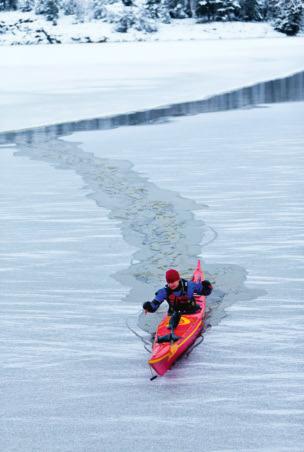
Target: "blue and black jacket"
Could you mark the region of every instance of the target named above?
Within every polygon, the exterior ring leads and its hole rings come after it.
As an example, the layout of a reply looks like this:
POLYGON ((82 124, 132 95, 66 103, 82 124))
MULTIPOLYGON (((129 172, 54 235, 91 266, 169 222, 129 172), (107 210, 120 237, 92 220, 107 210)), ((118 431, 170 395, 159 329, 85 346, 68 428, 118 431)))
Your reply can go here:
POLYGON ((186 313, 194 312, 198 307, 195 301, 194 295, 209 295, 212 291, 212 286, 210 282, 205 280, 205 281, 197 283, 183 279, 181 279, 178 287, 174 290, 170 289, 167 285, 156 292, 154 298, 151 302, 151 311, 154 312, 158 309, 162 302, 166 300, 169 305, 169 313, 176 311, 180 311, 186 313))

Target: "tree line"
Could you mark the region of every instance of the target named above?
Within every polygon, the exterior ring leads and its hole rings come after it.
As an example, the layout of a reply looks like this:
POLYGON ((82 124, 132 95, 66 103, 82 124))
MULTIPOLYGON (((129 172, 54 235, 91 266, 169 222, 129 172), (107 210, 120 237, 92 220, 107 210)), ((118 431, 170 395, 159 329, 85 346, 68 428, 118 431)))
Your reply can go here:
POLYGON ((5 0, 0 0, 0 11, 15 10, 26 12, 32 11, 45 16, 47 20, 52 21, 55 25, 58 18, 61 14, 68 15, 74 15, 77 20, 82 21, 97 19, 116 23, 116 31, 125 32, 132 28, 147 32, 157 31, 157 22, 169 23, 173 19, 195 18, 197 22, 204 23, 216 21, 268 21, 272 23, 275 29, 288 35, 296 35, 304 24, 304 0, 6 0, 5 0), (116 9, 114 14, 111 6, 120 4, 120 8, 116 9))

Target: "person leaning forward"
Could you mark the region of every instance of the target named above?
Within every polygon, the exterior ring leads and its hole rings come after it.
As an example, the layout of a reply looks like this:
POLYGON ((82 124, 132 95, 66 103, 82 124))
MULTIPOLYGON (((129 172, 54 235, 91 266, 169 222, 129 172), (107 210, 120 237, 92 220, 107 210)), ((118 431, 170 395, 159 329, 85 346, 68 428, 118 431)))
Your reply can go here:
POLYGON ((166 273, 166 277, 167 285, 156 292, 153 301, 146 301, 143 305, 143 309, 147 312, 153 313, 158 309, 162 302, 166 300, 169 305, 168 313, 171 317, 169 327, 172 332, 172 336, 173 340, 177 340, 178 336, 174 336, 174 330, 177 326, 180 320, 182 314, 192 314, 198 311, 200 307, 195 300, 195 295, 203 295, 207 296, 210 295, 213 289, 212 284, 207 280, 198 283, 181 278, 177 270, 173 269, 169 269, 166 273))

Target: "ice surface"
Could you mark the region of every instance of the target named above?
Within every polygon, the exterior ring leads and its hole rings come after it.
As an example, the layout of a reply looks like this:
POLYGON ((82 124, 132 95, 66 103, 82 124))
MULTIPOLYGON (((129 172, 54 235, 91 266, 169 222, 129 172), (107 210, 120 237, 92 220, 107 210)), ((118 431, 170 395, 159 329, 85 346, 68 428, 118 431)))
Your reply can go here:
POLYGON ((303 451, 303 445, 303 235, 303 103, 298 102, 176 119, 162 124, 76 134, 67 139, 18 143, 18 149, 1 147, 1 292, 1 418, 0 449, 6 451, 126 451, 159 450, 170 447, 178 451, 303 451), (175 244, 185 251, 183 239, 198 247, 217 286, 221 279, 228 293, 213 314, 222 320, 206 336, 203 346, 195 350, 187 361, 181 361, 162 379, 150 382, 145 353, 141 343, 126 329, 125 318, 136 316, 142 300, 127 298, 129 266, 139 243, 130 232, 130 225, 123 215, 133 208, 122 203, 148 188, 148 195, 162 196, 166 214, 171 200, 177 232, 186 235, 175 244), (254 291, 263 289, 265 294, 251 301, 236 283, 236 274, 242 284, 244 273, 248 272, 247 284, 254 291), (192 236, 179 213, 189 207, 183 218, 203 227, 192 236), (124 286, 110 276, 119 270, 123 276, 124 286), (123 180, 123 190, 117 189, 123 180))
MULTIPOLYGON (((53 169, 46 161, 46 146, 29 155, 36 161, 27 159, 25 149, 13 156, 14 149, 1 149, 1 159, 15 176, 4 179, 6 205, 9 200, 14 212, 9 211, 10 231, 4 242, 16 243, 7 266, 1 332, 5 347, 2 351, 2 419, 1 446, 2 450, 39 451, 159 450, 174 444, 174 450, 239 451, 301 451, 303 440, 303 340, 302 329, 303 307, 303 176, 303 103, 290 103, 255 109, 203 115, 176 120, 164 124, 76 134, 68 140, 81 142, 82 151, 97 159, 111 159, 121 169, 122 160, 133 162, 133 171, 164 190, 169 189, 204 205, 194 214, 216 230, 217 238, 201 250, 207 264, 220 262, 228 271, 232 262, 248 269, 248 283, 254 289, 266 289, 266 294, 250 302, 237 293, 231 293, 234 303, 226 308, 228 316, 207 334, 203 346, 195 351, 186 362, 180 362, 162 379, 149 383, 145 351, 124 325, 125 318, 138 310, 136 300, 127 300, 121 305, 126 289, 111 280, 109 274, 120 262, 124 267, 134 250, 121 241, 120 224, 106 218, 107 213, 84 196, 91 192, 89 185, 83 192, 83 180, 70 167, 53 169), (27 247, 24 237, 31 241, 40 240, 36 247, 27 247), (25 246, 28 254, 16 260, 16 254, 22 254, 25 246), (49 242, 46 250, 43 239, 49 242), (9 266, 16 272, 10 275, 9 266)), ((5 259, 11 251, 4 248, 5 259)))
POLYGON ((15 131, 4 133, 0 133, 0 143, 4 143, 8 144, 16 141, 30 143, 46 141, 51 139, 68 135, 72 133, 81 131, 104 130, 125 126, 129 126, 165 122, 174 117, 192 115, 222 111, 226 111, 244 108, 256 107, 262 104, 267 104, 296 101, 304 100, 304 72, 301 71, 289 76, 255 84, 209 97, 204 99, 161 106, 161 107, 145 109, 140 111, 131 112, 84 120, 74 121, 34 128, 21 131, 15 131))
MULTIPOLYGON (((73 140, 81 141, 85 150, 99 156, 130 160, 134 165, 134 170, 162 188, 171 188, 186 197, 209 205, 208 209, 203 208, 195 214, 214 228, 219 236, 202 251, 204 259, 208 262, 233 263, 244 266, 248 272, 248 285, 253 288, 262 288, 267 292, 254 301, 247 301, 237 294, 230 293, 238 302, 227 309, 228 316, 206 336, 203 349, 196 352, 189 362, 177 366, 160 385, 174 385, 174 396, 164 395, 173 412, 184 412, 191 421, 178 439, 181 449, 199 448, 200 442, 207 439, 206 450, 301 450, 303 438, 303 400, 302 389, 304 374, 302 325, 303 319, 304 242, 303 229, 303 152, 304 132, 302 122, 304 103, 291 103, 233 112, 210 114, 175 120, 170 123, 109 131, 74 134, 73 140), (197 398, 197 392, 200 381, 203 387, 197 398), (182 411, 185 400, 191 405, 182 411), (175 388, 178 381, 183 388, 175 388), (196 431, 201 424, 202 430, 196 431)), ((170 418, 170 429, 178 425, 177 419, 170 418)), ((156 444, 163 447, 165 443, 160 438, 156 444)), ((153 402, 151 409, 155 414, 153 402)))
POLYGON ((262 39, 173 42, 139 42, 126 44, 86 45, 72 45, 0 47, 0 131, 14 130, 69 121, 140 110, 161 105, 198 99, 265 80, 287 75, 303 69, 304 62, 303 37, 297 38, 288 39, 278 39, 274 38, 262 39))
MULTIPOLYGON (((73 420, 72 400, 84 397, 77 389, 79 384, 86 383, 80 368, 89 369, 96 362, 106 380, 105 369, 111 361, 120 361, 119 354, 123 353, 111 339, 114 334, 129 339, 120 310, 121 300, 128 290, 110 277, 113 272, 128 266, 132 249, 122 240, 118 222, 108 218, 108 211, 99 207, 87 197, 81 178, 71 172, 52 169, 48 164, 14 157, 12 148, 1 148, 0 156, 1 228, 1 318, 0 322, 1 388, 1 431, 0 448, 4 451, 14 450, 27 451, 84 450, 83 443, 77 439, 74 447, 73 436, 77 429, 77 421, 73 420), (101 313, 106 309, 109 317, 104 318, 101 313)), ((91 377, 98 377, 95 371, 91 377)))

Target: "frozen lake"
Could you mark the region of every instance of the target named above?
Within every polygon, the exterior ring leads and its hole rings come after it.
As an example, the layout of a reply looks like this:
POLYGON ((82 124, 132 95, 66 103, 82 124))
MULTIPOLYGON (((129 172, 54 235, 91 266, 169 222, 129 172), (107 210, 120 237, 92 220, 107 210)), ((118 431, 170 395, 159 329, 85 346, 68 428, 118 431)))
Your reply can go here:
POLYGON ((2 428, 0 443, 2 450, 41 451, 158 450, 172 444, 175 450, 236 451, 303 451, 303 298, 304 236, 303 184, 304 102, 283 102, 285 97, 274 104, 177 118, 159 124, 77 133, 63 140, 55 137, 46 141, 43 132, 18 137, 18 148, 1 147, 1 203, 3 207, 1 241, 1 296, 2 428), (213 312, 220 320, 206 335, 204 345, 195 350, 188 360, 180 362, 163 378, 151 383, 146 363, 147 356, 141 345, 125 328, 125 318, 138 312, 143 297, 153 293, 166 265, 173 263, 188 271, 197 254, 202 254, 208 273, 227 295, 213 312), (155 248, 159 240, 163 247, 155 248), (246 270, 247 282, 243 285, 246 270))

